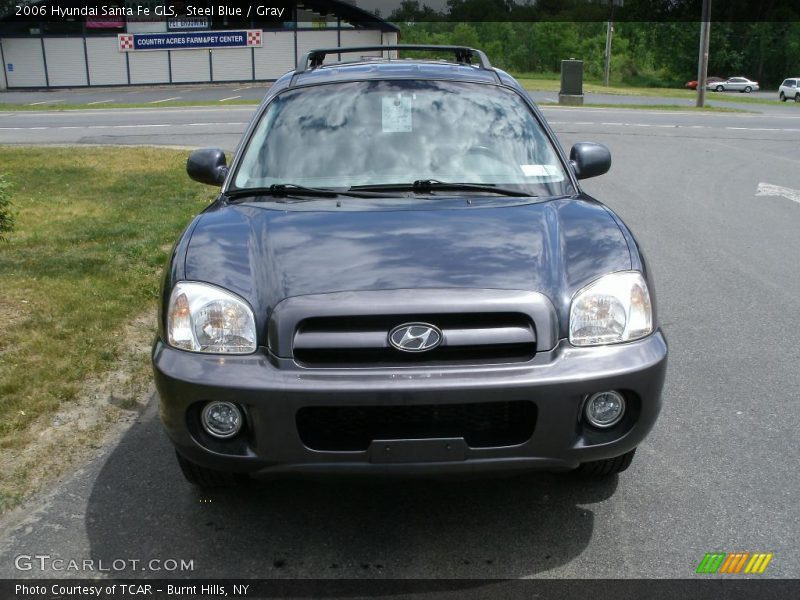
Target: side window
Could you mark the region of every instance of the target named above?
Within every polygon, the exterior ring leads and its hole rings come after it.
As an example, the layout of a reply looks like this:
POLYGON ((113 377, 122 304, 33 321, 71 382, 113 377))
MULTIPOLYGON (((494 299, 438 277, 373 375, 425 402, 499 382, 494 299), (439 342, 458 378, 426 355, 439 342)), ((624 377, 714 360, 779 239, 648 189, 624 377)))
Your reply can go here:
POLYGON ((797 86, 797 80, 788 80, 788 87, 792 87, 793 88, 797 86))

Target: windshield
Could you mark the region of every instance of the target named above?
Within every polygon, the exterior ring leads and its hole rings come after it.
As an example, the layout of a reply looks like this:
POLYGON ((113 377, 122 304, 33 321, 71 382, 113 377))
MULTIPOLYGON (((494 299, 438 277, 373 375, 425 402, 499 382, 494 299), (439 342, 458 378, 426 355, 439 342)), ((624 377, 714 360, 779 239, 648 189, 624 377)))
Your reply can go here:
POLYGON ((267 187, 276 184, 291 184, 311 187, 346 188, 354 186, 410 183, 420 180, 483 184, 513 187, 537 196, 550 196, 570 193, 571 185, 553 148, 535 117, 522 98, 513 91, 490 85, 435 81, 384 80, 330 84, 291 90, 276 96, 264 113, 248 144, 234 180, 235 188, 267 187))

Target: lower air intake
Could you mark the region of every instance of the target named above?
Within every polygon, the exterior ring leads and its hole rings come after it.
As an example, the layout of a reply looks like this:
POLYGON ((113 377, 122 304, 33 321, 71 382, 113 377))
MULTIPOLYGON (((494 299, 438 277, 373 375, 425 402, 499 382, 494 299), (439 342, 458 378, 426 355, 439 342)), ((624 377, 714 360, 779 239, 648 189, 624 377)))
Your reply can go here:
POLYGON ((526 442, 532 436, 536 422, 536 406, 530 401, 396 406, 358 406, 304 407, 297 412, 296 423, 301 440, 309 448, 322 451, 366 451, 373 440, 446 438, 463 437, 469 447, 482 448, 516 445, 526 442))

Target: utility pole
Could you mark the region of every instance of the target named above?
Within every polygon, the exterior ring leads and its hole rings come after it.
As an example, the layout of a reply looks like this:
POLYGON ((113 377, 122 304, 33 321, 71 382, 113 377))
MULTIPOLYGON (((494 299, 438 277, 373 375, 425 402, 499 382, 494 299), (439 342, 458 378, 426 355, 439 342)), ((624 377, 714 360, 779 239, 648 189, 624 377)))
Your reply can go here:
POLYGON ((604 60, 604 84, 607 88, 609 85, 611 62, 611 57, 612 41, 614 29, 614 18, 615 6, 624 6, 624 0, 608 0, 608 4, 610 8, 610 18, 607 22, 607 33, 604 60))
POLYGON ((607 33, 605 49, 604 78, 604 86, 608 87, 609 85, 612 40, 613 32, 613 20, 607 21, 607 33))
POLYGON ((701 28, 698 71, 697 84, 697 95, 696 106, 702 108, 705 104, 705 100, 710 41, 710 16, 711 0, 703 0, 701 23, 701 28))

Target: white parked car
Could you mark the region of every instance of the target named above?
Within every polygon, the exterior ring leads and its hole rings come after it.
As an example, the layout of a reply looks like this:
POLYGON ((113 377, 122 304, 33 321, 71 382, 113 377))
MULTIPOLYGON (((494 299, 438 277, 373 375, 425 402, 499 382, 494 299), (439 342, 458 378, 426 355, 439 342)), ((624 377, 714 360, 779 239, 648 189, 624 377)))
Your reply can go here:
POLYGON ((783 81, 779 88, 779 99, 784 102, 788 99, 792 99, 796 102, 800 102, 800 77, 788 78, 783 81))
POLYGON ((726 91, 737 91, 746 93, 750 93, 752 91, 756 91, 760 90, 758 82, 752 81, 744 77, 733 77, 724 81, 720 81, 708 84, 707 89, 719 92, 726 91))

